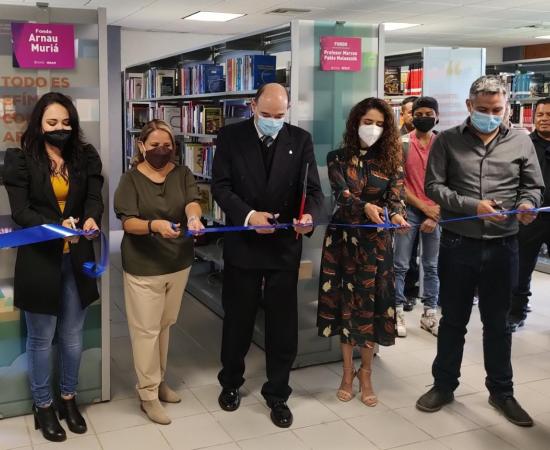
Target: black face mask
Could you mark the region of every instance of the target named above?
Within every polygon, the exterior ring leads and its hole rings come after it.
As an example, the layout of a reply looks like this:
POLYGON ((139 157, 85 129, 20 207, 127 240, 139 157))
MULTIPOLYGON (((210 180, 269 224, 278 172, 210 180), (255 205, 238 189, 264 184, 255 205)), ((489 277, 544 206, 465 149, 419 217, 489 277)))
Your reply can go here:
POLYGON ((154 169, 159 170, 165 167, 172 159, 172 154, 173 152, 171 148, 161 147, 156 147, 148 150, 144 153, 144 158, 154 169))
POLYGON ((436 124, 436 118, 434 117, 416 117, 413 119, 413 123, 414 127, 420 131, 425 133, 431 130, 436 124))
POLYGON ((43 132, 44 139, 45 141, 61 150, 63 150, 67 143, 71 135, 72 130, 57 130, 53 131, 43 132))

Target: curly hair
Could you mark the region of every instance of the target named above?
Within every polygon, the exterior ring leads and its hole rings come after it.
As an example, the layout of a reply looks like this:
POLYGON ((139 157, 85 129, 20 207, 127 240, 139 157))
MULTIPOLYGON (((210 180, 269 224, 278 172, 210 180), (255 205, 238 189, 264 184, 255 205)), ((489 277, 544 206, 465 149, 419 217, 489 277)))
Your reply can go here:
POLYGON ((346 155, 349 159, 358 154, 361 147, 358 131, 361 118, 372 109, 376 109, 384 115, 383 133, 377 141, 372 147, 375 155, 375 160, 377 164, 386 176, 394 176, 398 173, 403 161, 401 141, 394 114, 391 108, 384 100, 375 97, 371 97, 363 100, 356 104, 350 111, 346 124, 342 145, 345 149, 346 155))

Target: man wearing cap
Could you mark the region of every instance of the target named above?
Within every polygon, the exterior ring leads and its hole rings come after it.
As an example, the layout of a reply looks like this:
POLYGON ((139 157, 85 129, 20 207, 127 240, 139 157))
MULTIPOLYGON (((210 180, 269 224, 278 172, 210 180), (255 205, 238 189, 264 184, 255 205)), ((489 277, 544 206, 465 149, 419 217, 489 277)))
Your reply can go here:
POLYGON ((437 336, 438 325, 437 306, 439 283, 437 271, 437 264, 440 232, 438 224, 440 211, 440 207, 427 197, 424 190, 424 183, 428 158, 436 135, 432 130, 438 120, 438 101, 432 97, 420 97, 413 103, 412 112, 414 129, 403 142, 405 177, 405 189, 407 205, 407 216, 413 226, 409 233, 396 235, 394 263, 395 267, 396 287, 397 327, 398 336, 406 337, 406 329, 403 310, 403 305, 406 300, 404 292, 405 282, 405 277, 409 268, 409 262, 418 236, 422 243, 423 291, 424 313, 421 317, 421 327, 432 334, 437 336))

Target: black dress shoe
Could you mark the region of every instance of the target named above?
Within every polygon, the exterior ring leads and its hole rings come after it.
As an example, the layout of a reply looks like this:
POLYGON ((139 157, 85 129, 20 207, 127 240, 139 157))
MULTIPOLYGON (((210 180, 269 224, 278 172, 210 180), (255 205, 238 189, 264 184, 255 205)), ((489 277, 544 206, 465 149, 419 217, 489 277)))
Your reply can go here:
POLYGON ((52 405, 44 408, 35 406, 33 403, 32 409, 34 417, 35 430, 40 429, 44 438, 49 441, 60 442, 67 440, 66 432, 60 424, 54 409, 52 405))
POLYGON ((65 419, 68 427, 71 432, 78 434, 84 434, 87 430, 87 426, 85 420, 79 411, 74 396, 70 399, 65 399, 61 398, 59 405, 59 416, 60 420, 65 419))
POLYGON ((454 401, 454 395, 452 391, 446 391, 441 389, 434 386, 426 393, 419 398, 416 403, 416 408, 424 412, 434 412, 438 411, 445 405, 454 401))
POLYGON ((524 427, 529 427, 533 426, 533 420, 525 410, 523 409, 512 395, 502 395, 504 396, 491 395, 489 398, 489 404, 499 411, 511 422, 516 425, 524 427))
POLYGON ((271 408, 271 412, 270 416, 273 423, 278 427, 283 428, 287 428, 291 426, 293 422, 293 416, 285 401, 279 400, 267 405, 271 408))
POLYGON ((234 411, 238 409, 240 405, 241 398, 240 397, 239 389, 235 389, 223 388, 218 398, 218 401, 221 408, 226 411, 234 411))

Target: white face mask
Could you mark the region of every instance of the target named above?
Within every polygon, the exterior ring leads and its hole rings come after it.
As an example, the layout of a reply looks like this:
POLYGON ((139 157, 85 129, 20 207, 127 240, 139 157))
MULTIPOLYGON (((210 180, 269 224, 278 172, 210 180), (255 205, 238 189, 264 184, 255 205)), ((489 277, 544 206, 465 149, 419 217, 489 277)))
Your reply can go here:
POLYGON ((380 127, 374 124, 368 125, 364 125, 359 126, 358 131, 359 136, 362 141, 370 147, 379 139, 383 132, 383 127, 380 127))

